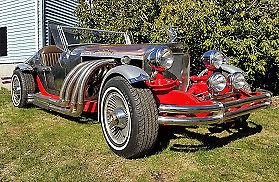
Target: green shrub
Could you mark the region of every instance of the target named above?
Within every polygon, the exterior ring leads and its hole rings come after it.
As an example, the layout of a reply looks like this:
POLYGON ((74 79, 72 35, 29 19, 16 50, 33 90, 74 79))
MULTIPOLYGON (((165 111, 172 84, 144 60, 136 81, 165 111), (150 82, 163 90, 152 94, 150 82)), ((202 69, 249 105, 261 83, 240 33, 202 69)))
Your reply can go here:
POLYGON ((80 21, 80 26, 85 27, 132 32, 136 43, 159 42, 165 42, 169 39, 166 35, 164 29, 164 25, 170 26, 171 25, 175 28, 178 34, 178 38, 176 41, 184 42, 185 50, 191 55, 192 71, 194 74, 200 71, 202 64, 200 60, 201 55, 205 52, 212 49, 220 50, 229 56, 231 64, 238 66, 247 72, 251 79, 250 81, 255 89, 257 87, 265 88, 279 95, 279 23, 279 0, 233 0, 229 1, 225 0, 185 0, 181 1, 177 0, 135 0, 129 1, 125 0, 113 1, 109 0, 95 1, 91 0, 90 4, 81 2, 75 11, 80 21))

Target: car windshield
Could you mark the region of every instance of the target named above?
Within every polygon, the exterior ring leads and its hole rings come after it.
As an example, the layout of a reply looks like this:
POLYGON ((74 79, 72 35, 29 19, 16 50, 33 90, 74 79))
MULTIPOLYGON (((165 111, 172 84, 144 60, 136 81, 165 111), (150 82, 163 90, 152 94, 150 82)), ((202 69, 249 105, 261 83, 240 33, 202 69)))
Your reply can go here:
POLYGON ((50 25, 50 29, 54 40, 57 46, 66 48, 65 47, 73 45, 82 44, 127 44, 131 43, 127 33, 123 32, 110 31, 93 29, 82 28, 72 27, 67 27, 56 25, 50 25))

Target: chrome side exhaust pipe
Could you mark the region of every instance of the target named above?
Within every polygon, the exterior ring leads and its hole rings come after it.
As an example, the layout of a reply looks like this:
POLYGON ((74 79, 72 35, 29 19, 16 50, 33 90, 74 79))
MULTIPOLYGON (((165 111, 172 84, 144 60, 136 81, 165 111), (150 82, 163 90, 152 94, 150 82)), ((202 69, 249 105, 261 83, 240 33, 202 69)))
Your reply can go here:
POLYGON ((84 93, 86 84, 90 76, 97 70, 101 67, 110 64, 111 64, 115 61, 112 59, 108 60, 101 60, 92 65, 88 66, 85 70, 80 76, 75 85, 71 99, 71 112, 75 113, 76 112, 80 112, 81 115, 81 113, 83 108, 84 98, 84 93), (77 107, 76 105, 77 103, 77 107))
POLYGON ((68 83, 67 88, 66 86, 65 97, 63 98, 61 98, 63 104, 63 100, 64 102, 63 106, 67 106, 69 105, 71 100, 70 97, 71 99, 71 94, 75 84, 77 80, 86 69, 87 68, 90 66, 94 64, 94 63, 91 62, 91 63, 85 65, 78 70, 77 71, 72 77, 70 81, 68 83))
MULTIPOLYGON (((84 98, 84 93, 86 84, 91 75, 96 71, 102 67, 105 67, 114 63, 114 59, 102 59, 104 60, 99 60, 92 62, 85 62, 78 65, 69 73, 63 83, 62 88, 60 92, 59 100, 55 100, 50 97, 39 94, 29 94, 29 97, 33 98, 33 104, 37 105, 43 108, 56 111, 70 116, 77 117, 81 114, 83 110, 84 98), (71 107, 67 109, 67 107, 71 102, 71 107)), ((100 77, 101 69, 98 73, 100 77)), ((106 72, 104 70, 103 74, 106 72)))
POLYGON ((59 97, 60 98, 59 101, 62 102, 63 102, 62 99, 63 99, 65 95, 65 91, 68 84, 73 75, 76 74, 76 73, 79 69, 85 65, 91 63, 89 62, 84 62, 79 64, 76 67, 70 71, 66 77, 62 85, 59 97))

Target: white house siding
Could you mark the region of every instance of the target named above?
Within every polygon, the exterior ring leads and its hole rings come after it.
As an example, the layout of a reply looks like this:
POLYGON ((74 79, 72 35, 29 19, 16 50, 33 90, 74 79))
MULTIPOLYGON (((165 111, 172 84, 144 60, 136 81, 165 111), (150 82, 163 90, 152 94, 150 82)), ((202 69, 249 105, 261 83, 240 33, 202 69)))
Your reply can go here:
POLYGON ((7 40, 8 44, 7 47, 8 51, 7 56, 0 56, 0 63, 9 63, 22 62, 32 55, 40 48, 44 46, 49 44, 48 23, 55 23, 70 26, 76 26, 78 22, 77 18, 73 15, 74 11, 78 4, 75 0, 0 0, 0 27, 7 27, 7 40))
MULTIPOLYGON (((78 4, 77 4, 76 0, 0 0, 0 27, 7 27, 7 56, 0 56, 0 77, 10 77, 16 64, 23 62, 29 57, 33 55, 36 51, 49 43, 48 39, 48 23, 51 22, 71 26, 77 25, 78 21, 73 15, 75 9, 78 4)), ((0 87, 5 87, 10 89, 10 84, 3 85, 0 78, 0 87)))
POLYGON ((79 5, 78 4, 76 1, 77 0, 45 0, 45 26, 45 44, 48 45, 49 43, 49 37, 48 24, 51 23, 59 24, 69 26, 75 26, 78 24, 78 20, 77 19, 74 15, 75 8, 79 5))
POLYGON ((38 41, 39 48, 42 48, 44 46, 43 41, 43 31, 44 33, 43 28, 43 0, 38 0, 38 29, 39 43, 38 41))
POLYGON ((35 12, 35 0, 0 0, 0 27, 7 27, 7 56, 0 56, 0 63, 5 63, 22 62, 35 52, 37 43, 36 44, 35 31, 35 19, 36 21, 35 12))

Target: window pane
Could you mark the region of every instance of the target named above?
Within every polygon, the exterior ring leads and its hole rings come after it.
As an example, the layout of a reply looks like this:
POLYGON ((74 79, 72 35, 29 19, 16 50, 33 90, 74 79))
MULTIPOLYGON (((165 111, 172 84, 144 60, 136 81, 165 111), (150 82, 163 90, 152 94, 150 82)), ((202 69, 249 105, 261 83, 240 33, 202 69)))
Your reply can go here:
POLYGON ((0 56, 7 56, 7 27, 0 27, 0 56))

